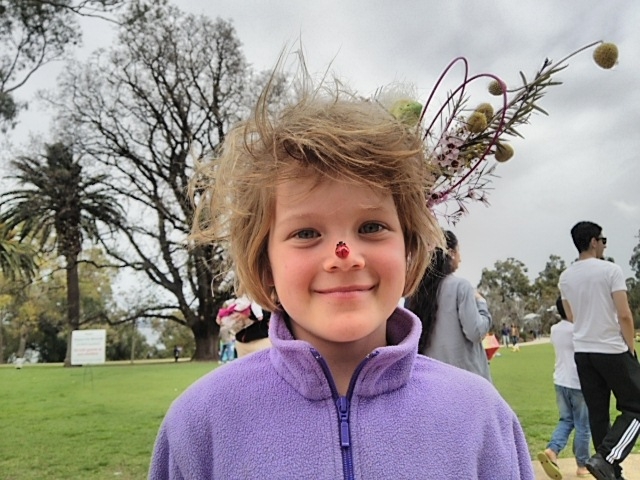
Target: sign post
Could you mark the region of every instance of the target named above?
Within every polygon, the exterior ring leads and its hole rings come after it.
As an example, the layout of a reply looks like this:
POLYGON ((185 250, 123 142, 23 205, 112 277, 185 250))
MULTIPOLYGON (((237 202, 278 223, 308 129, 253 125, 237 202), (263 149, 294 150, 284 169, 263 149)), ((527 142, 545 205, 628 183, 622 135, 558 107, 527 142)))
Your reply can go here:
POLYGON ((76 330, 72 331, 71 365, 81 365, 104 364, 106 360, 106 330, 102 329, 95 329, 91 330, 76 330))
MULTIPOLYGON (((102 329, 94 329, 92 330, 76 330, 72 331, 71 340, 71 365, 91 366, 95 364, 104 364, 106 360, 106 330, 102 329)), ((93 389, 93 371, 89 368, 91 375, 91 383, 93 389)), ((87 370, 84 370, 83 380, 84 382, 87 370)))

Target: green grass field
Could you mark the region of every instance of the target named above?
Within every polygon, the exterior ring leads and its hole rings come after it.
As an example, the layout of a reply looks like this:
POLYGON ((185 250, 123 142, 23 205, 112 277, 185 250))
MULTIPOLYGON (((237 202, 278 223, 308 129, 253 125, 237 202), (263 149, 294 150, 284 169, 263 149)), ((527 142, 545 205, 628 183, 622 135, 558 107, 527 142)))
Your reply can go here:
MULTIPOLYGON (((59 366, 25 366, 21 371, 9 366, 0 367, 0 480, 60 479, 124 480, 145 478, 156 432, 169 404, 193 381, 215 368, 215 363, 177 363, 96 366, 91 368, 65 369, 59 366)), ((552 382, 553 350, 549 344, 522 347, 520 352, 501 350, 502 355, 491 362, 495 385, 520 418, 533 454, 544 447, 558 419, 552 382)), ((562 456, 571 456, 569 448, 562 456)))

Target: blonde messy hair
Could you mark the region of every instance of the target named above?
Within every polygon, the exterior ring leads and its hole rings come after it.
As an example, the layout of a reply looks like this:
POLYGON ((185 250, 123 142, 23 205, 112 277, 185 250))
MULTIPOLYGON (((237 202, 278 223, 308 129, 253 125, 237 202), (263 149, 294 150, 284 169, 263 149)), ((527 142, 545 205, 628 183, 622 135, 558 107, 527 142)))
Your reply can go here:
POLYGON ((269 111, 269 102, 277 72, 263 92, 251 118, 233 128, 228 134, 218 155, 209 161, 200 163, 190 184, 190 196, 196 207, 190 239, 197 244, 228 241, 232 263, 235 268, 237 293, 245 293, 269 310, 278 309, 278 300, 273 283, 268 255, 268 240, 274 217, 276 187, 281 181, 310 176, 319 182, 327 179, 367 186, 377 191, 391 192, 404 236, 407 259, 407 271, 404 295, 409 295, 414 291, 430 261, 433 246, 443 243, 441 231, 425 204, 427 169, 421 137, 415 129, 409 129, 378 104, 350 93, 337 81, 331 82, 323 81, 315 88, 306 70, 302 74, 302 88, 297 100, 273 113, 269 111))

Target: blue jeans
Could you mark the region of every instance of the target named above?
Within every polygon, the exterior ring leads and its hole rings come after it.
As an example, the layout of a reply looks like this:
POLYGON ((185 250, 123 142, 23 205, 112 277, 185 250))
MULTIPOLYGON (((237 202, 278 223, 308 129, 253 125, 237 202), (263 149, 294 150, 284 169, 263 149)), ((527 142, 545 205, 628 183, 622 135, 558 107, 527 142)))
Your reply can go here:
POLYGON ((231 361, 235 358, 235 343, 233 342, 223 343, 221 351, 221 357, 220 359, 222 363, 225 363, 231 361))
POLYGON ((589 422, 588 409, 581 390, 555 385, 556 397, 560 418, 547 447, 552 450, 557 454, 565 447, 572 431, 575 427, 575 433, 573 445, 573 452, 578 466, 583 467, 590 456, 589 447, 591 436, 589 422))

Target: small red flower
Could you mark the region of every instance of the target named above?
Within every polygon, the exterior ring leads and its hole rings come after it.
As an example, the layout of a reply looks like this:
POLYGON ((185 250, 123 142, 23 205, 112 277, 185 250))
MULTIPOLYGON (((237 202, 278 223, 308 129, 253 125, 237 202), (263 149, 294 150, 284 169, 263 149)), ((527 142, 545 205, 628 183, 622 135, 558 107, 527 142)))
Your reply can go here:
POLYGON ((346 244, 345 242, 341 241, 336 245, 336 249, 335 252, 336 256, 342 259, 346 259, 350 252, 349 248, 346 244))

